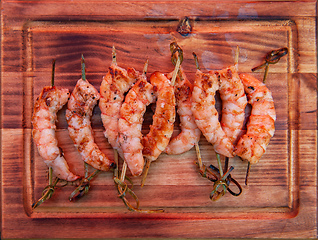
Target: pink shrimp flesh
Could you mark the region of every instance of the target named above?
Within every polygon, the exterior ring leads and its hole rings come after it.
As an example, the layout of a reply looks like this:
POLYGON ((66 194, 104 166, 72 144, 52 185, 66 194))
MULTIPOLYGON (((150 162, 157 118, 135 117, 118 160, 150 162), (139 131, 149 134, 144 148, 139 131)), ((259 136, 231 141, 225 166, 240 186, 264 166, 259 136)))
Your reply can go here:
POLYGON ((57 119, 57 113, 67 102, 69 98, 69 91, 66 89, 59 89, 55 87, 47 86, 49 87, 44 87, 42 91, 36 101, 34 106, 34 110, 32 118, 33 129, 32 132, 33 138, 36 145, 39 153, 48 167, 52 167, 53 174, 59 178, 68 181, 73 181, 80 178, 71 172, 62 152, 61 148, 58 147, 58 141, 55 134, 56 127, 55 123, 57 119))
POLYGON ((90 119, 92 114, 93 109, 100 97, 98 92, 87 80, 79 79, 71 95, 66 112, 66 119, 68 124, 68 128, 70 136, 81 155, 84 161, 92 166, 97 169, 104 171, 108 171, 116 165, 113 161, 106 157, 104 153, 102 152, 94 141, 93 132, 90 119))
POLYGON ((153 86, 155 95, 157 99, 156 102, 156 108, 155 112, 153 116, 153 123, 150 127, 149 133, 142 139, 143 151, 144 156, 150 161, 155 161, 159 156, 166 148, 172 135, 175 119, 175 101, 174 90, 168 78, 163 74, 159 72, 154 72, 150 78, 150 82, 153 86))
POLYGON ((195 118, 195 121, 199 129, 200 129, 207 140, 209 142, 213 145, 215 151, 220 154, 229 157, 234 157, 234 147, 230 139, 228 138, 223 130, 219 121, 219 115, 215 107, 215 94, 218 89, 219 91, 219 80, 217 74, 209 73, 207 74, 203 73, 199 70, 197 70, 192 95, 192 111, 195 118))
POLYGON ((231 66, 220 71, 215 72, 220 75, 220 86, 219 91, 222 102, 222 111, 221 124, 222 128, 227 136, 231 141, 235 145, 239 136, 242 134, 242 130, 245 118, 245 108, 247 104, 247 99, 244 91, 244 87, 242 82, 237 72, 237 68, 235 66, 231 66))
POLYGON ((143 146, 141 143, 142 135, 141 131, 143 120, 143 116, 146 110, 146 106, 155 101, 155 98, 153 92, 153 86, 146 80, 145 76, 141 76, 134 86, 130 89, 120 110, 120 118, 118 124, 119 135, 119 139, 120 147, 124 157, 125 161, 133 176, 137 176, 141 175, 144 165, 144 160, 142 152, 143 146))
POLYGON ((104 134, 113 148, 117 149, 119 148, 118 141, 118 122, 120 115, 120 109, 122 104, 124 100, 124 95, 131 87, 136 81, 138 77, 139 73, 132 68, 129 67, 127 71, 113 63, 109 68, 109 71, 103 79, 100 89, 101 98, 100 99, 99 106, 101 110, 101 116, 104 128, 105 128, 104 134))
MULTIPOLYGON (((191 83, 187 78, 183 70, 181 68, 182 80, 178 75, 174 87, 177 110, 180 120, 180 124, 181 132, 176 136, 171 138, 169 143, 165 151, 168 154, 180 154, 189 151, 193 146, 199 142, 201 134, 200 130, 197 126, 191 109, 193 85, 191 83)), ((171 74, 166 77, 171 78, 171 74)))
POLYGON ((235 148, 235 153, 243 159, 248 161, 252 164, 257 163, 263 154, 264 154, 268 144, 275 131, 275 125, 276 115, 273 98, 271 93, 269 89, 261 82, 252 76, 248 74, 240 74, 240 77, 243 83, 245 91, 247 94, 249 104, 251 104, 252 108, 251 113, 247 126, 247 131, 239 140, 235 148))

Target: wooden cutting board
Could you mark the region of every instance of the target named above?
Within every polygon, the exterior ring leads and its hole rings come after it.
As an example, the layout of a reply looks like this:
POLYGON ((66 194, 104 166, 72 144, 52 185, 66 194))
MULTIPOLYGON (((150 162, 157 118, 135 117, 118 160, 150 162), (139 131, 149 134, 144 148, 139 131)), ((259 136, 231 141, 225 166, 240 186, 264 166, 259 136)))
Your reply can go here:
MULTIPOLYGON (((132 237, 159 238, 317 238, 317 112, 316 1, 182 1, 76 1, 2 1, 1 54, 1 238, 128 238, 132 237), (99 90, 100 84, 110 65, 112 46, 116 47, 118 65, 142 71, 145 60, 149 59, 148 76, 155 71, 170 72, 175 68, 171 65, 169 44, 176 40, 185 53, 182 66, 191 82, 194 78, 195 68, 192 52, 197 54, 202 71, 221 69, 234 63, 235 47, 240 46, 239 71, 250 73, 252 68, 262 63, 267 52, 284 47, 288 47, 289 53, 276 64, 270 66, 266 84, 272 92, 277 113, 276 130, 267 151, 258 164, 252 166, 248 186, 244 185, 246 163, 237 158, 231 158, 229 164, 235 168, 231 175, 242 185, 243 191, 240 196, 234 197, 228 193, 218 201, 213 202, 208 198, 214 184, 200 176, 196 163, 196 153, 194 149, 180 155, 162 155, 152 164, 144 188, 139 187, 141 178, 132 178, 142 209, 164 209, 163 213, 138 213, 128 211, 118 196, 111 173, 100 173, 91 183, 89 194, 76 202, 69 202, 68 197, 75 187, 70 184, 56 190, 52 198, 32 211, 32 204, 39 198, 47 183, 47 168, 38 154, 31 136, 31 119, 34 102, 43 87, 50 84, 52 59, 56 59, 55 85, 68 88, 71 92, 81 75, 80 56, 85 55, 87 79, 99 90), (189 35, 183 36, 176 30, 179 24, 187 16, 193 29, 189 35)), ((68 134, 64 108, 58 114, 57 137, 72 170, 83 176, 83 163, 68 134)), ((95 107, 92 119, 95 140, 104 153, 113 159, 113 151, 104 137, 99 108, 95 107)), ((215 154, 212 147, 202 136, 200 142, 202 158, 206 165, 217 165, 215 154)), ((151 112, 145 116, 143 131, 147 131, 151 122, 151 112)), ((264 69, 252 74, 262 80, 264 69)), ((176 124, 175 133, 180 130, 176 124)))

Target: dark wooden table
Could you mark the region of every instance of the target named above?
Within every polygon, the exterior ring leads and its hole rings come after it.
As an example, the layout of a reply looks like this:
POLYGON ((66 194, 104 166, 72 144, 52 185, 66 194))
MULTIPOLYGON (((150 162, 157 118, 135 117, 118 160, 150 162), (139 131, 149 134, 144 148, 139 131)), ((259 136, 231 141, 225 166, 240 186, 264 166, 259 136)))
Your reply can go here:
MULTIPOLYGON (((88 1, 84 0, 66 1, 15 1, 3 0, 1 6, 1 215, 1 238, 129 238, 135 237, 154 238, 317 238, 317 66, 316 47, 317 1, 186 1, 88 1), (189 79, 193 82, 195 70, 192 51, 198 55, 202 71, 217 69, 233 64, 236 46, 240 47, 239 72, 251 72, 251 68, 261 64, 266 54, 272 50, 288 46, 289 54, 274 65, 270 66, 266 84, 273 94, 277 113, 276 130, 267 151, 258 164, 252 166, 248 186, 244 185, 246 163, 237 158, 230 159, 230 164, 236 168, 231 175, 240 182, 244 191, 238 198, 227 194, 218 201, 212 202, 209 197, 213 184, 201 177, 195 164, 196 154, 194 149, 184 154, 176 156, 161 155, 151 167, 145 186, 139 187, 140 178, 133 178, 142 209, 165 209, 164 213, 149 214, 129 212, 119 198, 110 173, 101 173, 91 182, 92 188, 87 196, 75 202, 68 202, 68 196, 75 187, 70 185, 57 190, 51 199, 32 211, 32 203, 41 196, 41 192, 47 184, 47 168, 38 154, 31 137, 31 118, 34 102, 43 87, 50 84, 52 59, 56 59, 55 85, 68 88, 71 92, 80 76, 80 56, 84 53, 87 70, 87 79, 98 89, 111 61, 112 45, 116 47, 118 64, 123 67, 133 67, 141 72, 145 61, 149 59, 148 75, 157 70, 167 73, 172 71, 169 46, 172 41, 177 41, 184 51, 184 61, 182 65, 189 79), (188 16, 193 29, 189 36, 181 36, 176 30, 180 20, 188 16)), ((58 114, 57 136, 72 170, 83 176, 83 164, 68 135, 64 109, 58 114)), ((92 120, 96 142, 109 157, 113 157, 113 152, 103 135, 103 128, 100 117, 100 110, 96 106, 92 120)), ((200 147, 204 163, 217 165, 214 151, 209 143, 201 136, 200 147)), ((151 114, 145 116, 144 132, 151 123, 151 114)), ((264 73, 263 69, 252 74, 261 79, 264 73)))

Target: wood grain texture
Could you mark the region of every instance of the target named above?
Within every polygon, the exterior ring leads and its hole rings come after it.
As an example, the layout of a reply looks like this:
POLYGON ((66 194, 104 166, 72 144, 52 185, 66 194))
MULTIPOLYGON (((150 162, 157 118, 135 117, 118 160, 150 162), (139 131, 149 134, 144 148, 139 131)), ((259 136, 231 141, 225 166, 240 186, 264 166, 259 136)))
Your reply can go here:
MULTIPOLYGON (((53 232, 56 238, 232 238, 317 238, 317 100, 316 1, 255 1, 251 2, 241 1, 106 1, 26 1, 2 1, 1 71, 1 238, 50 238, 53 232), (92 188, 88 196, 74 203, 67 200, 68 195, 75 187, 69 186, 59 189, 51 199, 32 212, 31 203, 40 196, 47 183, 47 168, 35 149, 31 136, 31 118, 33 103, 43 87, 50 82, 52 58, 56 59, 55 84, 72 90, 80 75, 80 56, 84 53, 87 69, 87 78, 98 89, 111 61, 111 48, 115 43, 119 66, 134 67, 141 72, 145 60, 149 58, 149 74, 156 70, 170 72, 173 68, 170 59, 169 43, 176 39, 184 50, 185 58, 183 65, 190 80, 193 80, 195 69, 191 55, 194 50, 198 55, 203 70, 218 69, 233 63, 235 46, 240 46, 239 72, 250 72, 251 68, 261 63, 266 53, 277 48, 288 46, 290 50, 289 55, 270 67, 268 86, 272 91, 277 112, 276 133, 260 163, 252 167, 248 186, 243 186, 242 196, 235 198, 228 194, 218 202, 211 202, 208 197, 212 187, 211 183, 200 177, 194 161, 196 157, 194 149, 180 156, 162 155, 158 161, 154 162, 144 187, 134 186, 144 209, 165 208, 164 214, 144 214, 128 212, 120 200, 109 173, 101 173, 92 183, 92 188), (189 37, 182 37, 175 31, 179 20, 186 15, 190 17, 194 32, 189 37)), ((83 175, 83 168, 81 160, 68 135, 64 109, 58 114, 57 136, 73 171, 83 175)), ((104 137, 99 108, 96 107, 92 120, 95 138, 102 151, 112 158, 112 150, 104 137)), ((217 165, 213 148, 201 136, 200 146, 204 163, 217 165)), ((247 164, 234 157, 229 163, 235 167, 232 176, 243 184, 247 164)), ((146 118, 145 131, 151 122, 150 115, 146 118)), ((262 78, 263 70, 254 74, 258 78, 262 78)), ((140 178, 135 178, 134 182, 138 185, 140 178)))

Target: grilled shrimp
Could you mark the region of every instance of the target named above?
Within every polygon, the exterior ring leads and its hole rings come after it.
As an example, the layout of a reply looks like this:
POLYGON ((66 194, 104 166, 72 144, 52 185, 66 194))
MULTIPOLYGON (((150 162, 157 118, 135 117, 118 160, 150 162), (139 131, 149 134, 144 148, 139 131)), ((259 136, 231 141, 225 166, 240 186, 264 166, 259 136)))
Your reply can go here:
POLYGON ((143 149, 143 153, 146 158, 148 162, 154 161, 158 158, 161 152, 165 150, 168 144, 173 132, 173 128, 175 120, 175 101, 174 90, 168 78, 163 74, 159 72, 154 72, 150 78, 150 83, 153 85, 154 93, 156 97, 156 108, 155 112, 153 116, 153 123, 150 127, 150 131, 142 140, 143 149))
POLYGON ((269 89, 261 82, 252 76, 248 74, 240 74, 240 77, 243 83, 245 91, 247 95, 249 104, 251 104, 252 108, 251 113, 247 127, 247 131, 239 140, 235 148, 235 153, 243 159, 246 160, 252 164, 257 163, 263 154, 264 154, 271 137, 273 136, 275 131, 275 127, 274 123, 276 119, 276 114, 273 100, 272 95, 269 89))
MULTIPOLYGON (((179 114, 181 132, 176 136, 171 139, 165 151, 168 154, 180 154, 185 152, 191 149, 195 144, 199 142, 201 134, 200 130, 195 123, 195 119, 192 112, 191 107, 192 99, 191 101, 193 86, 187 78, 182 69, 180 69, 181 73, 182 79, 178 76, 177 77, 174 87, 175 96, 177 109, 177 113, 179 114)), ((171 74, 166 77, 171 78, 171 74)))
POLYGON ((107 171, 115 165, 114 162, 107 158, 94 141, 93 132, 91 127, 91 123, 90 119, 92 114, 93 109, 100 97, 98 92, 87 80, 79 79, 71 95, 66 112, 66 117, 68 124, 68 128, 70 136, 81 155, 84 161, 89 164, 95 168, 103 171, 107 171))
POLYGON ((232 143, 236 144, 238 138, 241 134, 244 122, 245 116, 245 108, 247 104, 247 99, 244 91, 244 87, 240 78, 237 72, 237 66, 231 66, 215 73, 220 75, 220 86, 219 91, 222 102, 222 110, 221 125, 223 130, 232 143))
POLYGON ((234 157, 234 147, 230 139, 226 135, 221 126, 218 113, 215 107, 215 94, 217 90, 219 90, 220 85, 219 80, 217 74, 211 72, 207 74, 203 73, 199 70, 197 70, 192 95, 192 111, 195 118, 195 121, 198 127, 202 132, 205 137, 213 146, 216 152, 227 157, 234 157))
POLYGON ((103 79, 100 89, 101 98, 100 99, 99 106, 101 110, 101 116, 104 128, 105 128, 104 134, 113 148, 119 150, 118 137, 118 122, 120 115, 120 109, 124 100, 124 93, 127 92, 136 81, 138 77, 139 73, 132 68, 128 68, 127 71, 113 63, 109 68, 109 71, 103 79))
POLYGON ((120 110, 120 118, 118 122, 119 137, 119 141, 121 149, 123 153, 125 161, 133 176, 138 176, 142 173, 144 165, 144 160, 142 151, 144 146, 141 143, 142 135, 141 131, 143 119, 143 116, 146 110, 146 106, 155 101, 155 98, 153 92, 153 86, 147 81, 145 76, 141 75, 135 85, 130 89, 120 110))
POLYGON ((32 134, 39 153, 44 160, 47 166, 52 168, 54 175, 61 179, 68 181, 73 181, 79 178, 69 170, 69 167, 64 157, 62 150, 58 146, 58 141, 56 138, 55 133, 56 127, 55 123, 57 119, 57 113, 67 102, 69 98, 69 91, 66 89, 59 89, 55 87, 47 86, 49 87, 44 87, 42 91, 37 99, 35 103, 33 115, 32 120, 33 127, 32 134))

